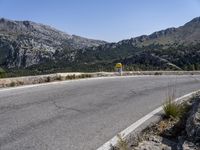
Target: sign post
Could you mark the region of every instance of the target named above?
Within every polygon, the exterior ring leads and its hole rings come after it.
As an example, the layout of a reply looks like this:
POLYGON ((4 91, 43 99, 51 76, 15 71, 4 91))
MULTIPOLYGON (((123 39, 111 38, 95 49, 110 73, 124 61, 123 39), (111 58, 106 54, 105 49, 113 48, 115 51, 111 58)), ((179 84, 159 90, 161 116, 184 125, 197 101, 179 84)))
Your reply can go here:
POLYGON ((116 69, 120 76, 122 76, 122 63, 117 63, 115 66, 116 69))

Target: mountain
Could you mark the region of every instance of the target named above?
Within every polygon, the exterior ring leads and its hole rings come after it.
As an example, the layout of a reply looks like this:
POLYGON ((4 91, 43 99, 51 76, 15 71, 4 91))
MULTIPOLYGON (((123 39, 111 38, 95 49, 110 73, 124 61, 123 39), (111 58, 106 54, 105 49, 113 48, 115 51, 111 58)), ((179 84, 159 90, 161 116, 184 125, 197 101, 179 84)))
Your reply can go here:
MULTIPOLYGON (((163 69, 178 70, 191 69, 195 67, 199 68, 200 61, 198 57, 200 49, 200 16, 192 20, 184 25, 177 28, 170 28, 153 33, 149 35, 143 35, 138 37, 120 41, 116 43, 110 43, 106 44, 93 48, 88 48, 80 50, 76 55, 75 60, 89 65, 89 64, 93 65, 95 63, 97 67, 99 63, 110 65, 112 69, 116 62, 122 62, 128 68, 133 69, 152 70, 163 69)), ((101 64, 99 68, 103 67, 101 64)))
POLYGON ((182 26, 177 28, 170 28, 156 32, 148 36, 146 35, 141 36, 136 38, 132 38, 131 40, 135 45, 139 45, 146 46, 150 44, 162 44, 164 45, 169 44, 173 44, 175 43, 180 44, 184 44, 186 45, 192 43, 199 43, 200 41, 200 17, 196 17, 198 18, 195 18, 189 22, 182 26))
POLYGON ((0 64, 4 69, 8 69, 8 71, 19 70, 23 72, 22 74, 29 72, 32 74, 46 73, 62 71, 113 71, 115 63, 122 62, 125 70, 189 70, 200 69, 200 16, 177 28, 170 28, 153 33, 149 35, 145 35, 125 40, 120 41, 116 43, 107 43, 103 41, 93 40, 67 34, 45 25, 43 25, 28 21, 14 21, 3 19, 0 20, 0 64))
MULTIPOLYGON (((76 49, 82 49, 82 48, 98 46, 107 43, 103 41, 89 39, 74 35, 70 35, 53 28, 49 26, 29 21, 14 21, 2 18, 0 21, 0 64, 10 68, 28 67, 34 64, 38 64, 50 59, 50 60, 55 59, 54 54, 64 50, 69 51, 72 56, 76 49)), ((71 57, 67 59, 72 59, 71 57)))

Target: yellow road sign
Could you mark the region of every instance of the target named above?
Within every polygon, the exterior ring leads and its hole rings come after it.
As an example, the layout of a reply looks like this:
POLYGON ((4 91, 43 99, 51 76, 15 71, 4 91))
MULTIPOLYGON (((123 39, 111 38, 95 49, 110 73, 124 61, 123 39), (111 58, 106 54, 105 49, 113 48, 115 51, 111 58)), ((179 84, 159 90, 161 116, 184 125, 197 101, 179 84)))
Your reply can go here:
POLYGON ((117 68, 122 68, 122 63, 118 63, 114 66, 117 68))

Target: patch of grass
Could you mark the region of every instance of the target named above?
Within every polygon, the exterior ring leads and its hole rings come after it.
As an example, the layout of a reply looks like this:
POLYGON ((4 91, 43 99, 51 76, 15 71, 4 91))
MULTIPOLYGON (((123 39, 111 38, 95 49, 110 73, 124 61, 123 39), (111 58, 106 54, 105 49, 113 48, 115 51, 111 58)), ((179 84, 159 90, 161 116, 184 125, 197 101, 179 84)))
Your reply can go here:
POLYGON ((183 104, 178 103, 173 101, 172 99, 168 99, 163 105, 163 108, 165 115, 166 118, 180 118, 185 114, 186 110, 187 110, 185 105, 183 104))
POLYGON ((49 75, 46 79, 46 82, 51 82, 51 77, 49 75))
POLYGON ((89 78, 93 76, 89 74, 88 74, 82 74, 78 77, 81 78, 89 78))
POLYGON ((129 144, 125 141, 127 140, 125 140, 121 137, 122 136, 118 134, 117 137, 118 137, 117 148, 119 150, 129 150, 128 145, 129 144))
POLYGON ((11 82, 9 86, 12 87, 16 86, 16 83, 15 82, 11 82))
POLYGON ((91 78, 93 76, 90 74, 85 74, 86 79, 87 78, 91 78))
POLYGON ((155 72, 154 75, 162 75, 162 72, 155 72))
POLYGON ((75 74, 71 75, 67 75, 65 78, 67 80, 69 80, 76 79, 76 78, 75 74))
POLYGON ((69 75, 64 78, 67 80, 79 79, 84 78, 89 78, 93 76, 89 74, 83 74, 76 76, 74 73, 73 75, 69 75))
POLYGON ((17 85, 24 85, 24 82, 20 81, 18 81, 17 85))
POLYGON ((6 73, 1 67, 0 69, 0 78, 5 78, 6 77, 6 73))
POLYGON ((61 76, 57 76, 56 79, 56 80, 61 81, 63 80, 61 76))

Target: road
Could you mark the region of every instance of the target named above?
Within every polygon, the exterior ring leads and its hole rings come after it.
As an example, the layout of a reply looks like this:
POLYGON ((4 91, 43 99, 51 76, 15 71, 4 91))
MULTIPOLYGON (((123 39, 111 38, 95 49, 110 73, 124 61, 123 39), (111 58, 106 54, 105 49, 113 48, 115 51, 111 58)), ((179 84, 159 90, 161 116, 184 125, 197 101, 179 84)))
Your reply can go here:
POLYGON ((107 78, 94 79, 55 83, 33 87, 11 89, 5 90, 0 90, 0 149, 3 150, 93 150, 99 147, 118 133, 136 121, 162 104, 166 96, 168 90, 170 86, 176 89, 176 97, 180 96, 195 90, 200 89, 200 76, 174 76, 143 76, 129 77, 107 78))

